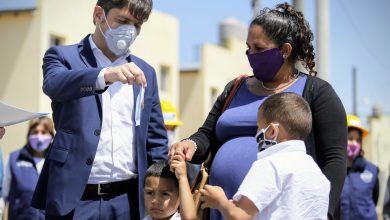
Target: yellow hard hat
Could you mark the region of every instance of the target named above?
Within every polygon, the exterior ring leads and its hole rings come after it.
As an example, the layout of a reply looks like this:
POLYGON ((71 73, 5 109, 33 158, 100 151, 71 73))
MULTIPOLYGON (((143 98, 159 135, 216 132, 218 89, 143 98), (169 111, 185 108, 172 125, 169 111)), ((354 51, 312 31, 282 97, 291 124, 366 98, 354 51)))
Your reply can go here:
POLYGON ((176 110, 176 109, 172 103, 166 100, 162 100, 161 102, 161 106, 164 120, 164 124, 168 126, 178 126, 183 124, 183 122, 179 120, 178 114, 176 110))
POLYGON ((348 128, 353 128, 357 129, 362 132, 362 138, 365 138, 367 136, 368 132, 368 130, 362 126, 362 125, 361 121, 359 117, 355 115, 347 115, 347 122, 348 128))

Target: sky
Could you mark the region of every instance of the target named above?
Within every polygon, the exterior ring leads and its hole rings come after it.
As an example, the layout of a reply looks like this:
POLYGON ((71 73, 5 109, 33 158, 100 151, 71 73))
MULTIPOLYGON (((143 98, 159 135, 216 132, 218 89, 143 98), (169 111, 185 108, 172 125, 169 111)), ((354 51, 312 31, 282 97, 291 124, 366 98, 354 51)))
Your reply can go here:
MULTIPOLYGON (((330 0, 330 14, 330 82, 343 102, 347 113, 352 113, 352 68, 355 67, 357 71, 357 113, 363 118, 372 114, 372 106, 376 105, 380 106, 385 114, 390 115, 390 76, 389 72, 390 68, 390 42, 390 14, 388 10, 390 6, 390 0, 330 0)), ((203 43, 218 43, 218 25, 224 18, 233 17, 248 25, 252 17, 251 0, 199 0, 195 1, 191 0, 170 1, 166 0, 154 0, 154 8, 165 13, 175 16, 180 22, 180 65, 186 65, 197 61, 197 48, 203 43)), ((305 15, 315 36, 316 25, 315 20, 315 0, 305 0, 305 15)), ((261 8, 274 6, 285 1, 260 0, 261 8)))

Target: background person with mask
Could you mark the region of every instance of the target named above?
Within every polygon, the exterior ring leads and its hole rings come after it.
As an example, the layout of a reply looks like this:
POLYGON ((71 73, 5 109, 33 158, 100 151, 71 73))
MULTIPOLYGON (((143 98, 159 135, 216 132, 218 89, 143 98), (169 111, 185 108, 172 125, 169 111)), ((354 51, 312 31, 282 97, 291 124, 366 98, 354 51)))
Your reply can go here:
POLYGON ((178 113, 174 105, 170 102, 166 100, 161 100, 161 106, 163 114, 164 122, 165 127, 167 131, 168 141, 168 146, 170 146, 177 141, 176 134, 176 128, 184 123, 179 119, 178 113))
POLYGON ((348 138, 347 153, 348 157, 347 166, 347 174, 341 196, 341 220, 374 220, 378 219, 376 211, 376 206, 379 194, 379 183, 378 176, 379 168, 364 158, 362 143, 363 140, 367 135, 369 131, 362 126, 360 118, 354 115, 347 115, 348 129, 348 138))
POLYGON ((93 34, 87 36, 77 44, 65 46, 55 46, 47 50, 43 60, 43 92, 51 98, 56 135, 48 155, 36 188, 32 203, 34 207, 46 210, 46 219, 117 219, 141 219, 144 214, 144 208, 142 184, 147 167, 156 161, 167 159, 167 139, 159 99, 156 75, 154 69, 147 63, 130 52, 129 48, 140 33, 142 24, 147 21, 152 9, 152 0, 98 0, 93 12, 93 22, 96 26, 93 34))
MULTIPOLYGON (((247 41, 248 48, 246 54, 254 75, 249 77, 236 92, 229 107, 222 113, 222 109, 232 87, 233 81, 228 84, 223 92, 217 99, 202 127, 187 139, 173 145, 170 149, 169 156, 174 155, 177 151, 182 152, 186 155, 186 159, 196 163, 204 161, 209 150, 215 155, 210 171, 210 184, 222 187, 229 200, 234 195, 252 164, 257 158, 257 145, 254 137, 257 129, 256 119, 258 106, 271 95, 282 92, 293 92, 303 97, 309 104, 312 112, 313 126, 309 136, 305 139, 306 151, 316 162, 331 183, 328 217, 332 219, 337 216, 340 195, 345 178, 347 134, 346 114, 342 103, 330 84, 316 77, 313 42, 313 34, 302 13, 296 10, 287 3, 277 5, 275 9, 266 9, 261 11, 252 21, 249 27, 247 41), (295 66, 300 61, 310 74, 299 73, 295 66)), ((211 219, 222 219, 222 215, 216 210, 211 210, 211 219)))
POLYGON ((0 138, 1 140, 4 135, 5 133, 5 128, 4 127, 0 127, 0 138))
POLYGON ((6 203, 8 203, 8 220, 43 220, 45 216, 44 211, 31 207, 31 200, 40 174, 44 163, 47 150, 54 136, 54 128, 52 120, 47 117, 43 117, 30 120, 27 136, 27 142, 23 148, 11 153, 4 172, 3 193, 3 197, 6 203))

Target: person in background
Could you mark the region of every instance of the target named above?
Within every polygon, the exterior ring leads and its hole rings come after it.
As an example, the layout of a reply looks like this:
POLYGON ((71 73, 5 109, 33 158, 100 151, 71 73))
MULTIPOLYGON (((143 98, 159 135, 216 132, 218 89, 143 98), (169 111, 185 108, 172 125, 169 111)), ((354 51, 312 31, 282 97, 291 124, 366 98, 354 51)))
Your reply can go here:
POLYGON ((30 120, 27 135, 27 143, 20 149, 11 153, 4 173, 3 190, 2 195, 6 203, 8 203, 8 220, 41 220, 45 219, 45 212, 31 207, 31 200, 40 174, 43 166, 48 148, 54 136, 54 126, 52 120, 46 116, 30 120))
MULTIPOLYGON (((2 195, 2 191, 3 175, 3 161, 2 150, 0 147, 0 195, 2 195)), ((0 198, 0 219, 3 215, 4 205, 4 201, 3 198, 0 198)), ((4 127, 0 127, 0 140, 2 139, 5 133, 5 129, 4 127)))
POLYGON ((0 138, 1 140, 4 135, 5 133, 5 128, 4 127, 0 127, 0 138))
MULTIPOLYGON (((331 183, 328 217, 332 219, 339 217, 339 200, 346 173, 347 124, 343 104, 330 84, 316 76, 313 40, 313 34, 303 14, 287 3, 277 5, 275 9, 265 8, 251 22, 248 29, 246 56, 253 71, 253 75, 248 77, 235 94, 229 106, 222 112, 225 102, 230 93, 234 80, 227 84, 222 94, 218 97, 204 123, 193 135, 173 145, 170 149, 169 155, 173 156, 177 152, 184 152, 187 160, 193 163, 200 163, 204 161, 210 151, 215 155, 211 165, 209 183, 222 187, 228 199, 232 198, 257 157, 257 145, 254 137, 257 130, 257 114, 258 106, 271 95, 283 92, 293 92, 303 97, 309 104, 312 112, 313 124, 311 132, 305 140, 306 151, 316 162, 322 171, 331 183), (302 63, 309 74, 299 72, 295 67, 298 63, 302 63)), ((216 220, 223 219, 221 212, 211 209, 211 219, 216 220)))
POLYGON ((376 211, 376 206, 379 194, 379 184, 378 175, 379 171, 378 167, 371 163, 371 162, 364 158, 362 145, 364 138, 368 135, 368 130, 362 126, 360 118, 354 115, 347 115, 348 129, 348 138, 347 153, 348 157, 347 166, 347 174, 341 196, 341 220, 377 220, 378 218, 376 211))
POLYGON ((184 123, 180 119, 179 121, 179 116, 177 111, 174 105, 170 102, 166 100, 161 100, 161 106, 164 120, 164 124, 167 131, 168 142, 168 146, 170 146, 174 143, 177 142, 176 132, 176 128, 184 123))
POLYGON ((91 20, 95 25, 94 32, 88 35, 77 44, 53 46, 46 51, 43 60, 43 91, 51 100, 56 134, 38 182, 32 202, 33 207, 46 210, 46 219, 97 219, 104 220, 141 219, 144 214, 143 191, 142 185, 146 169, 155 162, 167 159, 168 150, 166 132, 161 110, 156 74, 154 68, 130 51, 131 45, 140 35, 142 25, 147 21, 152 10, 153 4, 152 0, 98 0, 91 15, 91 20))
POLYGON ((383 208, 383 216, 384 220, 390 220, 390 174, 387 181, 387 183, 386 190, 384 199, 383 208))

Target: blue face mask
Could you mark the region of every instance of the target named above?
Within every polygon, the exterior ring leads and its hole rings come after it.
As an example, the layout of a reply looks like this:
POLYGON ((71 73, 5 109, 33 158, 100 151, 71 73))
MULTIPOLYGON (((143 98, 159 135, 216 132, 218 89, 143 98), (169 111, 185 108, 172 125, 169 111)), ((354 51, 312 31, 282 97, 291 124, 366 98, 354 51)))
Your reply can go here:
MULTIPOLYGON (((270 126, 269 124, 264 130, 264 128, 259 131, 256 135, 255 137, 258 144, 258 151, 260 152, 272 146, 277 144, 277 143, 276 139, 278 134, 275 135, 274 139, 267 139, 265 136, 266 131, 267 131, 270 126)), ((278 126, 280 124, 275 124, 275 126, 278 126)))
POLYGON ((107 46, 110 51, 117 56, 122 56, 126 54, 129 50, 129 48, 131 45, 135 40, 138 34, 137 31, 136 27, 134 25, 124 24, 126 25, 121 25, 118 27, 114 29, 111 28, 108 23, 104 12, 104 19, 109 29, 104 33, 103 33, 99 23, 99 28, 101 32, 105 39, 106 43, 107 46))

